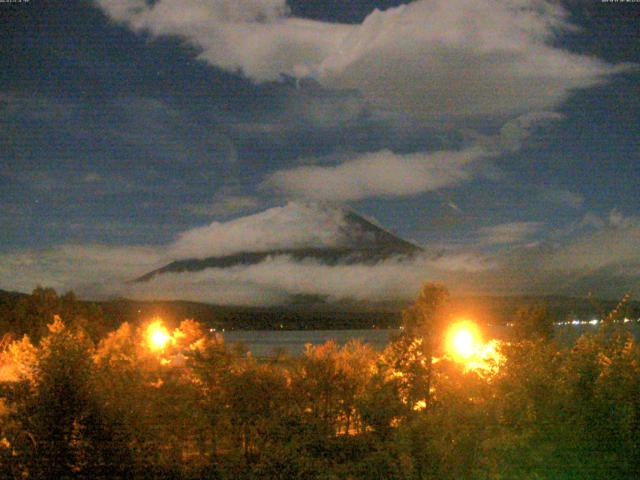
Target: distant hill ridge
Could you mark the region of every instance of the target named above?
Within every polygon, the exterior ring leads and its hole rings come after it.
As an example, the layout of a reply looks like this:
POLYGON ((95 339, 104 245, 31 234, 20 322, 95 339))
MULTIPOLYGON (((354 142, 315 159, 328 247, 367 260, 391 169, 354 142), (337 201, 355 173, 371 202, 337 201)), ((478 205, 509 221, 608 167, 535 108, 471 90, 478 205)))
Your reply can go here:
MULTIPOLYGON (((102 302, 80 301, 86 305, 92 304, 101 308, 109 325, 114 329, 124 321, 133 322, 144 321, 157 315, 175 324, 186 318, 193 318, 213 327, 233 329, 351 329, 399 327, 401 320, 401 311, 410 304, 376 304, 364 303, 316 304, 310 305, 306 302, 286 306, 268 307, 227 306, 185 301, 139 301, 122 298, 102 302)), ((587 320, 612 310, 619 301, 549 295, 548 296, 469 296, 452 298, 454 311, 480 322, 502 324, 511 320, 518 308, 539 304, 545 304, 554 320, 566 320, 576 317, 587 320)), ((17 303, 28 298, 28 294, 0 290, 0 335, 3 323, 9 326, 13 320, 11 312, 17 303)), ((640 302, 633 300, 625 305, 622 315, 635 319, 640 318, 640 302)))

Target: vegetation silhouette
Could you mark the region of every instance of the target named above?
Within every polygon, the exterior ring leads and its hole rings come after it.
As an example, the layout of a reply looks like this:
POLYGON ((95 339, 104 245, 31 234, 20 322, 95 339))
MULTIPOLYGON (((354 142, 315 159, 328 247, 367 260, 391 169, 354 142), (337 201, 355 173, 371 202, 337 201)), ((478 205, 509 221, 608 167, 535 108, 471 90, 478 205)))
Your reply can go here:
POLYGON ((619 321, 622 309, 611 313, 598 331, 581 337, 570 347, 555 342, 548 313, 541 307, 523 309, 515 315, 511 338, 487 342, 464 361, 448 353, 445 338, 449 326, 456 321, 445 286, 427 283, 412 306, 404 312, 402 333, 381 352, 361 343, 309 345, 302 355, 290 356, 280 351, 270 359, 256 359, 244 349, 225 344, 224 339, 192 319, 164 326, 162 342, 154 343, 151 328, 158 328, 159 318, 136 324, 124 323, 110 332, 101 322, 100 310, 88 310, 70 294, 60 297, 51 289, 38 289, 12 311, 18 318, 3 318, 3 325, 14 325, 11 335, 6 330, 0 353, 0 478, 301 479, 627 479, 640 477, 640 346, 619 321))

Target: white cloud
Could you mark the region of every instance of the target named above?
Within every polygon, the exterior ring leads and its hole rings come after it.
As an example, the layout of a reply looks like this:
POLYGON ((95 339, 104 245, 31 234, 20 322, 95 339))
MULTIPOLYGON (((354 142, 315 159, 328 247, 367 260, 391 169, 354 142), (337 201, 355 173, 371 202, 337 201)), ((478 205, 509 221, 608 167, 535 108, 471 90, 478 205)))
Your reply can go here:
POLYGON ((527 240, 541 228, 544 223, 528 221, 529 222, 512 222, 480 228, 478 231, 480 243, 486 245, 502 245, 518 243, 527 240))
POLYGON ((85 175, 82 180, 87 183, 96 183, 100 182, 104 180, 104 177, 100 174, 94 172, 90 172, 85 175))
POLYGON ((621 212, 617 208, 610 211, 608 218, 608 222, 611 227, 616 228, 623 229, 627 229, 640 228, 640 217, 632 216, 626 216, 621 212))
POLYGON ((285 0, 160 0, 150 6, 143 0, 96 0, 111 18, 138 32, 148 32, 155 36, 177 36, 200 49, 199 58, 228 71, 239 72, 258 82, 276 80, 283 75, 316 78, 327 88, 359 90, 371 104, 382 108, 407 112, 422 117, 445 115, 512 115, 525 112, 552 109, 558 105, 574 90, 597 84, 626 67, 610 65, 595 58, 569 52, 552 45, 561 32, 572 30, 567 12, 554 2, 539 0, 421 0, 384 11, 374 10, 361 24, 349 25, 308 20, 289 16, 285 0))
POLYGON ((451 252, 446 254, 437 256, 430 260, 430 265, 435 269, 443 272, 460 273, 464 274, 484 272, 493 270, 497 268, 498 264, 495 260, 489 256, 473 252, 451 252))
POLYGON ((605 226, 606 222, 598 215, 591 212, 587 212, 580 221, 578 225, 579 228, 586 227, 601 228, 605 226))
POLYGON ((388 150, 359 154, 335 166, 311 166, 305 165, 273 172, 264 182, 265 186, 287 195, 319 200, 348 201, 374 197, 391 197, 408 196, 455 186, 481 174, 476 164, 478 160, 517 151, 541 124, 560 119, 561 115, 551 112, 531 112, 507 122, 497 134, 492 136, 473 134, 474 144, 464 149, 397 154, 388 150))
POLYGON ((548 188, 542 190, 539 196, 542 201, 552 204, 568 207, 574 209, 578 209, 582 207, 584 203, 584 195, 564 189, 558 189, 548 188))
POLYGON ((198 272, 169 273, 155 276, 148 282, 131 284, 127 282, 163 265, 182 248, 184 256, 191 257, 198 252, 205 255, 230 253, 235 249, 267 250, 271 248, 317 245, 330 246, 354 240, 339 228, 343 219, 336 208, 332 213, 319 214, 309 205, 292 204, 233 221, 213 224, 214 228, 185 231, 177 243, 155 247, 134 247, 63 245, 43 250, 30 250, 0 254, 0 288, 30 292, 38 283, 61 290, 74 289, 85 298, 97 298, 113 295, 152 299, 182 299, 224 304, 268 305, 286 302, 292 295, 320 295, 334 301, 348 298, 366 301, 397 299, 412 299, 423 281, 441 281, 458 293, 556 293, 585 294, 592 289, 596 296, 617 296, 637 284, 640 277, 640 219, 614 211, 597 222, 590 222, 584 230, 555 243, 541 243, 534 247, 522 244, 541 227, 537 222, 517 222, 480 229, 481 246, 498 245, 498 249, 491 253, 478 253, 474 246, 447 248, 435 255, 427 254, 411 259, 391 258, 373 265, 325 265, 313 260, 296 261, 285 255, 273 256, 258 264, 237 266, 225 269, 208 269, 198 272), (185 245, 179 242, 184 238, 190 239, 185 245))
POLYGON ((50 286, 61 291, 73 289, 81 293, 92 290, 94 285, 102 285, 100 289, 131 280, 148 271, 162 266, 166 261, 155 247, 140 246, 76 245, 67 244, 44 249, 35 249, 0 254, 0 288, 29 292, 38 285, 50 286))
POLYGON ((285 256, 272 257, 258 264, 221 269, 213 268, 198 272, 165 274, 155 277, 148 282, 132 285, 130 291, 134 296, 143 298, 188 299, 223 304, 237 304, 266 305, 282 303, 293 295, 317 295, 335 301, 351 299, 364 301, 409 300, 414 298, 421 284, 429 280, 451 281, 454 276, 463 271, 466 278, 450 284, 454 290, 462 289, 471 285, 474 274, 480 274, 493 266, 468 254, 464 259, 457 255, 450 259, 446 256, 434 261, 426 258, 416 258, 412 260, 389 259, 374 265, 341 265, 329 266, 313 261, 295 261, 285 256), (472 268, 465 267, 463 263, 468 263, 472 268))
POLYGON ((486 154, 482 149, 472 147, 463 150, 405 154, 397 154, 387 150, 362 154, 335 166, 304 166, 278 171, 270 175, 266 181, 265 185, 292 196, 304 197, 316 200, 325 200, 346 201, 379 196, 388 197, 414 195, 422 192, 433 191, 459 184, 472 176, 472 163, 486 154))
POLYGON ((197 216, 211 217, 228 216, 256 209, 261 205, 256 197, 244 195, 224 195, 216 198, 212 202, 194 204, 190 204, 185 207, 190 213, 197 216))
POLYGON ((550 2, 535 0, 440 0, 432 1, 422 0, 382 12, 376 11, 367 17, 321 65, 321 80, 327 87, 359 89, 374 105, 411 112, 418 116, 447 115, 510 115, 524 112, 552 109, 564 100, 571 90, 596 84, 616 69, 596 59, 573 54, 550 45, 557 32, 570 29, 565 11, 550 2))
POLYGON ((62 292, 72 288, 83 298, 101 298, 117 296, 140 299, 170 300, 177 299, 232 305, 273 305, 285 303, 293 295, 318 295, 332 301, 351 299, 367 301, 412 300, 423 282, 433 280, 447 281, 455 291, 471 288, 476 277, 495 267, 492 263, 473 254, 440 256, 436 259, 416 258, 411 260, 389 259, 374 265, 326 265, 313 261, 295 261, 284 255, 272 257, 258 264, 220 269, 208 269, 198 272, 168 273, 156 276, 147 282, 127 283, 141 274, 164 264, 166 251, 149 247, 123 247, 63 245, 51 249, 0 255, 0 288, 29 292, 38 285, 50 286, 62 292))
MULTIPOLYGON (((168 273, 155 276, 148 282, 128 283, 133 279, 168 263, 170 259, 225 255, 241 251, 262 251, 287 248, 365 245, 371 238, 358 224, 347 217, 348 212, 341 208, 307 203, 291 203, 228 222, 215 222, 208 226, 185 231, 174 243, 156 247, 133 247, 62 245, 46 249, 0 254, 0 288, 30 291, 40 283, 60 290, 73 289, 83 297, 96 298, 117 295, 137 298, 178 299, 227 304, 265 305, 283 303, 293 295, 321 295, 333 300, 346 299, 373 300, 408 299, 414 296, 421 283, 430 279, 449 280, 461 272, 469 279, 495 267, 485 257, 472 254, 441 254, 436 257, 390 258, 373 265, 326 265, 314 260, 296 261, 285 255, 272 256, 255 265, 241 265, 224 269, 208 269, 198 272, 168 273)), ((466 282, 456 282, 459 286, 470 284, 466 282)))
POLYGON ((173 258, 203 258, 213 256, 221 256, 248 251, 259 252, 279 249, 331 247, 344 246, 362 238, 357 238, 358 232, 346 229, 345 210, 325 205, 321 206, 302 202, 291 202, 282 207, 275 207, 259 213, 224 222, 213 222, 207 226, 192 229, 179 235, 178 239, 169 247, 168 254, 173 258))
POLYGON ((505 123, 501 128, 498 135, 494 139, 495 147, 498 152, 517 152, 531 136, 535 129, 550 122, 562 119, 562 115, 554 112, 544 111, 534 111, 517 117, 505 123))
POLYGON ((0 117, 8 117, 15 121, 25 119, 30 120, 63 122, 67 121, 73 117, 77 110, 75 106, 67 102, 62 101, 58 99, 35 95, 18 95, 4 92, 0 92, 0 117))
POLYGON ((545 270, 558 270, 566 272, 578 272, 589 273, 604 268, 615 267, 619 270, 640 275, 640 217, 632 216, 626 216, 614 208, 605 220, 593 215, 587 216, 588 222, 584 225, 591 228, 572 240, 566 242, 554 250, 545 260, 543 265, 545 270))
POLYGON ((30 188, 38 191, 61 196, 72 196, 76 199, 82 196, 89 195, 93 196, 110 195, 153 190, 155 188, 137 182, 133 179, 122 175, 112 174, 99 174, 95 172, 84 174, 78 174, 57 172, 53 173, 37 170, 22 169, 15 171, 8 171, 6 175, 30 188))
POLYGON ((98 0, 98 4, 115 20, 126 24, 136 32, 146 31, 155 36, 179 36, 200 49, 199 58, 228 71, 241 71, 247 76, 259 82, 279 79, 283 75, 299 77, 308 75, 329 53, 349 30, 350 27, 287 17, 288 9, 285 0, 215 0, 207 2, 196 0, 161 0, 149 6, 144 0, 98 0))
POLYGON ((640 260, 637 253, 640 249, 640 220, 636 217, 607 218, 603 219, 596 215, 589 214, 588 222, 584 222, 568 236, 564 234, 560 236, 561 240, 541 242, 537 244, 499 250, 494 253, 494 258, 499 266, 485 280, 488 286, 497 293, 529 293, 562 294, 585 296, 590 293, 597 297, 606 298, 618 298, 630 291, 636 293, 640 280, 640 260))
POLYGON ((330 128, 335 129, 350 125, 370 114, 367 109, 366 102, 359 96, 350 91, 345 93, 320 91, 316 88, 306 91, 303 86, 290 95, 285 105, 283 123, 288 124, 288 129, 301 127, 301 121, 303 126, 310 126, 320 128, 330 128))

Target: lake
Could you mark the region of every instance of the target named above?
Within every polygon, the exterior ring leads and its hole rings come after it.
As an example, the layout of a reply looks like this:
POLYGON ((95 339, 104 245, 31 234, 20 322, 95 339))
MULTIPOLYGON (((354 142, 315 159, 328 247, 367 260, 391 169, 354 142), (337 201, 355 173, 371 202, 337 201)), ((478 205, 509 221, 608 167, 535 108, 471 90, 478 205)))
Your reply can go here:
POLYGON ((306 344, 319 345, 333 339, 338 345, 343 345, 349 341, 357 339, 370 345, 375 349, 382 350, 388 344, 391 337, 399 333, 399 329, 369 329, 367 330, 270 330, 260 331, 240 330, 228 331, 223 334, 226 343, 233 343, 240 342, 247 346, 254 356, 262 357, 270 355, 276 350, 283 349, 290 354, 299 354, 303 352, 306 344))
MULTIPOLYGON (((251 351, 254 356, 261 357, 269 356, 276 350, 284 349, 287 353, 296 355, 303 352, 306 344, 320 345, 331 339, 341 346, 351 340, 359 340, 370 345, 375 349, 382 350, 389 342, 392 337, 401 331, 397 329, 367 329, 363 330, 266 330, 262 331, 250 330, 237 330, 224 332, 225 343, 242 343, 251 351)), ((566 346, 571 345, 584 333, 595 333, 598 327, 594 325, 563 325, 555 327, 555 338, 558 344, 566 346)), ((500 326, 489 327, 491 334, 486 336, 492 338, 505 338, 508 334, 508 327, 500 326)), ((640 338, 640 326, 635 322, 625 328, 630 328, 636 338, 640 338)))

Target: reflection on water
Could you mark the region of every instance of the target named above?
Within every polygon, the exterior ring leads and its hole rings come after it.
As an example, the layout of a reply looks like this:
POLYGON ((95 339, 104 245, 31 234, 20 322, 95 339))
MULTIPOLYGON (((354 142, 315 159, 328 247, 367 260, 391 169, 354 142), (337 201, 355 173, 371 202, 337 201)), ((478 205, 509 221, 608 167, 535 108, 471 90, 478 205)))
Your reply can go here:
MULTIPOLYGON (((242 343, 251 351, 254 356, 261 357, 272 355, 275 351, 284 350, 289 354, 297 355, 303 352, 305 344, 319 345, 331 340, 335 341, 338 345, 343 345, 351 340, 359 340, 370 345, 377 350, 383 350, 392 337, 400 333, 399 329, 376 329, 374 330, 280 330, 262 331, 244 330, 228 331, 223 334, 226 343, 242 343)), ((583 333, 596 333, 599 326, 591 325, 561 325, 555 327, 555 341, 560 346, 571 346, 583 333)), ((484 338, 508 339, 510 328, 503 326, 491 326, 484 329, 484 338)), ((640 325, 634 323, 623 327, 630 329, 636 338, 640 338, 640 325)))
POLYGON ((351 340, 359 340, 364 343, 370 344, 375 349, 382 350, 388 343, 392 336, 400 332, 396 329, 377 329, 375 330, 285 330, 263 331, 229 331, 224 333, 225 342, 230 343, 240 342, 247 346, 254 356, 267 356, 278 350, 283 349, 290 354, 299 354, 304 351, 305 344, 310 343, 314 345, 320 345, 331 339, 341 346, 351 340))

